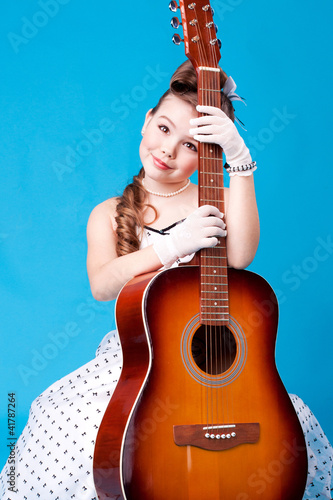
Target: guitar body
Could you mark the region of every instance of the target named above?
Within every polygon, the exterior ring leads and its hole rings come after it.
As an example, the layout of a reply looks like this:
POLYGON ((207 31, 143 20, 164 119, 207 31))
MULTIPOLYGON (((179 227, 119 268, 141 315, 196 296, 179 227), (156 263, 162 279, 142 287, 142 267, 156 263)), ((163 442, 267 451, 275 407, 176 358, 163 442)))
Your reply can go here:
POLYGON ((185 266, 133 279, 126 285, 118 298, 116 312, 118 329, 123 347, 124 363, 121 377, 106 413, 98 435, 94 463, 96 487, 101 500, 107 498, 134 500, 257 500, 302 500, 307 472, 306 447, 300 424, 288 395, 277 372, 274 356, 278 315, 278 307, 274 293, 266 281, 252 272, 229 269, 229 324, 223 327, 201 327, 199 320, 199 267, 185 266))

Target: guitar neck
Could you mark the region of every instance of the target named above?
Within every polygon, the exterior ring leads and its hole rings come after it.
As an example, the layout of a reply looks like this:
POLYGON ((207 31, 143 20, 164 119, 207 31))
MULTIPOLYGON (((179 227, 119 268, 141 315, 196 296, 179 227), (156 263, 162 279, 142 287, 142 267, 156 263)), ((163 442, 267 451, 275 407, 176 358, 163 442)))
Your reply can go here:
MULTIPOLYGON (((201 250, 200 255, 200 320, 201 324, 218 325, 228 324, 229 318, 228 281, 226 243, 225 238, 221 238, 216 247, 201 250)), ((221 212, 225 213, 223 181, 223 160, 221 147, 215 144, 200 143, 198 151, 199 197, 199 206, 208 204, 216 206, 221 212)), ((219 69, 198 67, 197 71, 198 81, 198 104, 221 107, 220 74, 219 69)))

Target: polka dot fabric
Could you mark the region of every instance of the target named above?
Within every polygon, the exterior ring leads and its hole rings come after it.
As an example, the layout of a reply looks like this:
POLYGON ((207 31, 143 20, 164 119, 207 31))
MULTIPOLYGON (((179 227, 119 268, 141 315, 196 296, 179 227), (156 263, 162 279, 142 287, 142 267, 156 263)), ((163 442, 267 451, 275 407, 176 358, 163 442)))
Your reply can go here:
POLYGON ((331 500, 333 491, 332 480, 333 450, 319 423, 307 405, 296 395, 289 395, 293 404, 303 429, 307 447, 308 463, 308 475, 307 484, 303 500, 321 499, 322 500, 327 499, 331 500))
POLYGON ((28 422, 17 443, 16 452, 17 461, 16 466, 17 474, 16 485, 19 491, 16 495, 7 489, 7 467, 5 467, 0 477, 0 485, 1 499, 10 500, 65 500, 69 499, 82 500, 98 500, 93 481, 93 454, 98 428, 120 375, 122 358, 119 339, 116 332, 111 332, 104 338, 97 351, 96 358, 52 385, 35 400, 31 407, 28 422))

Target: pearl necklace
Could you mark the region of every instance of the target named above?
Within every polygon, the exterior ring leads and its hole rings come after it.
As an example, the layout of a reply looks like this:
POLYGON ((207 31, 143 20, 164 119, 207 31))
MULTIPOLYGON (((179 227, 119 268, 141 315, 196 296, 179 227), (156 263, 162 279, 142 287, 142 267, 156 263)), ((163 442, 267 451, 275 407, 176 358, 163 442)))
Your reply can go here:
POLYGON ((177 195, 181 193, 186 190, 189 186, 191 182, 190 179, 187 179, 187 183, 181 188, 173 192, 169 193, 161 193, 152 191, 145 187, 144 183, 144 179, 142 179, 142 184, 146 191, 150 194, 161 197, 172 197, 177 195))

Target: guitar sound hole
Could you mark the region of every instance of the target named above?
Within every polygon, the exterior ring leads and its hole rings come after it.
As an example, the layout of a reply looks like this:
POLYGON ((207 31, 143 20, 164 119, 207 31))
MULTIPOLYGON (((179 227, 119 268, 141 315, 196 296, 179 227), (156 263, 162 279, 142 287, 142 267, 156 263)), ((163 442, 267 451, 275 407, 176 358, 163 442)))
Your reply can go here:
POLYGON ((214 375, 222 374, 230 368, 234 361, 236 356, 237 346, 234 336, 230 330, 225 326, 209 326, 201 325, 193 336, 191 348, 193 358, 198 367, 207 374, 214 375))

